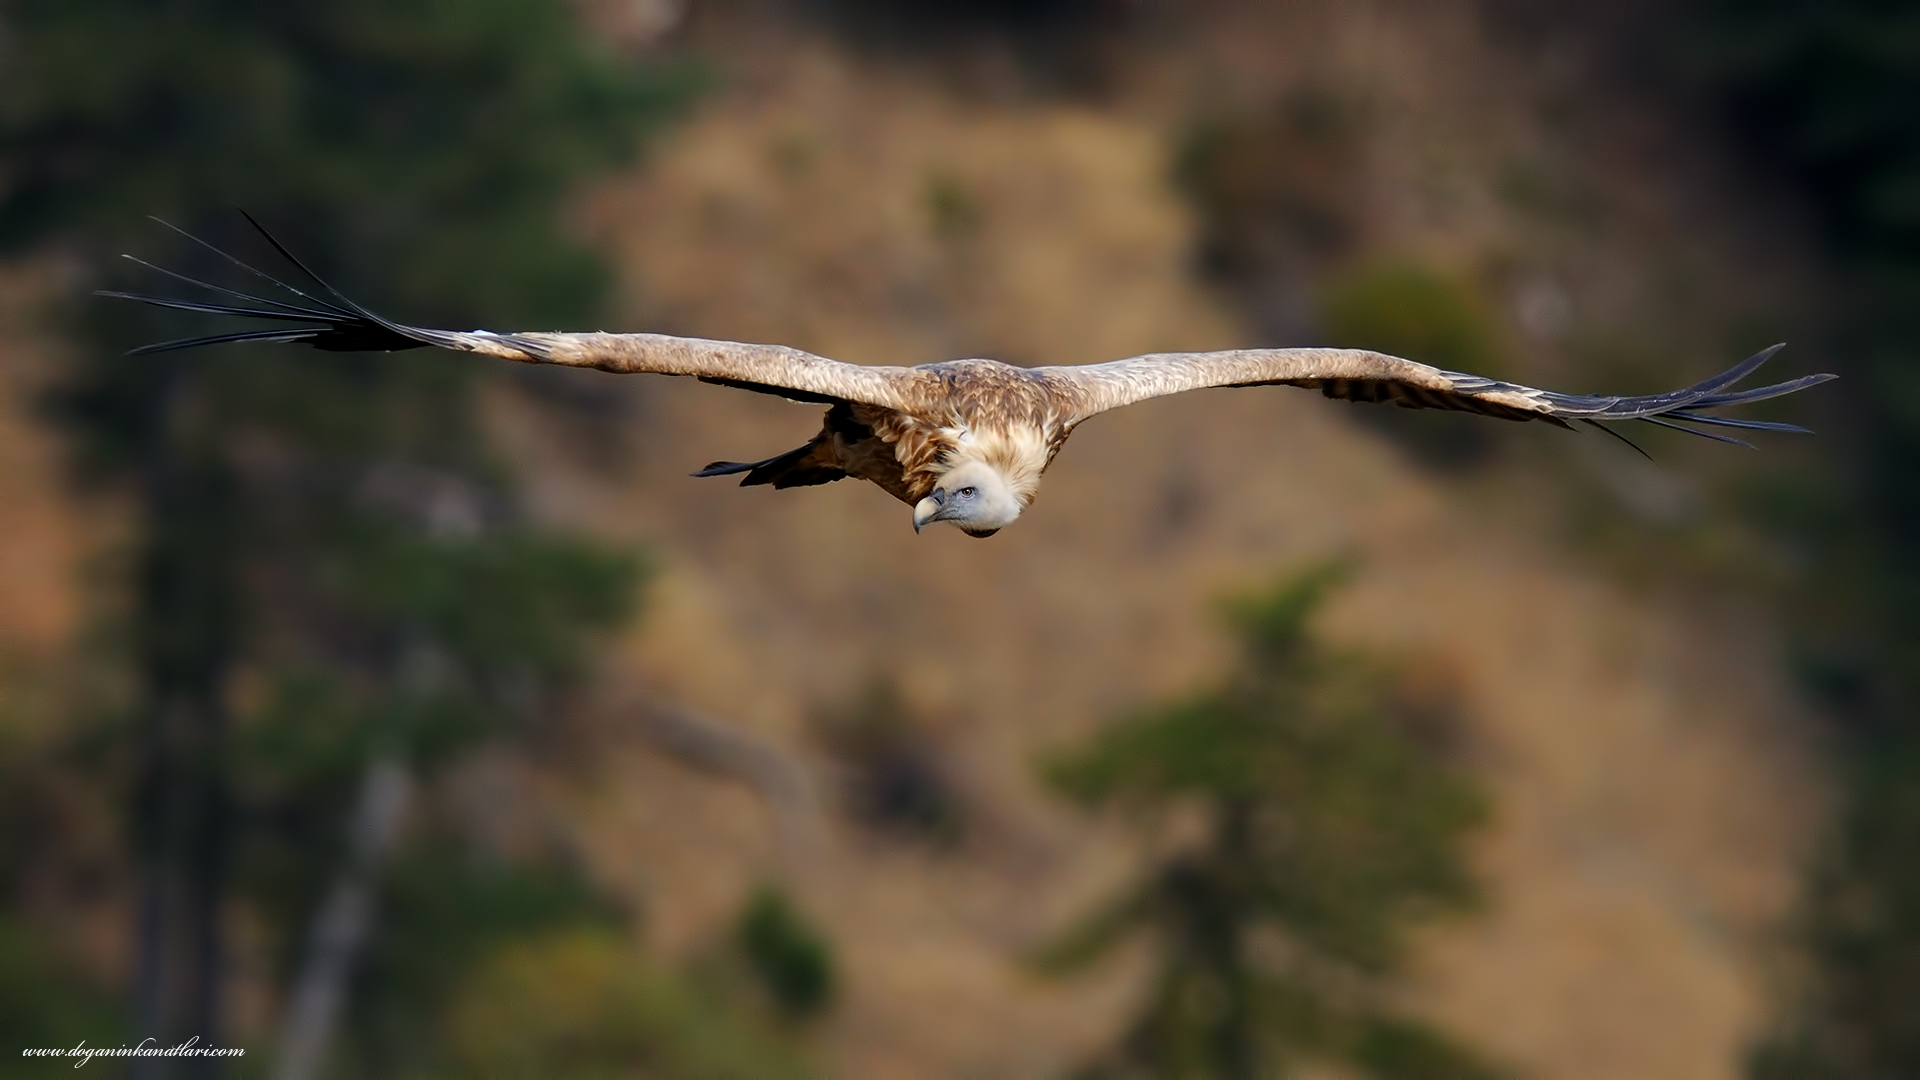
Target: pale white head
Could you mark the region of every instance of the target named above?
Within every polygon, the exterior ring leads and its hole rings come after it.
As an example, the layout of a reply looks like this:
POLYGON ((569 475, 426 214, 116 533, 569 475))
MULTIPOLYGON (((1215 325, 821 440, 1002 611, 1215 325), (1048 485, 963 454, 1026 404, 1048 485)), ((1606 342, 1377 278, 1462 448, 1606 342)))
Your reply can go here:
POLYGON ((983 461, 969 460, 958 464, 943 475, 933 491, 915 506, 913 520, 916 533, 925 525, 937 522, 951 522, 972 537, 984 538, 1015 521, 1025 505, 1013 486, 1000 470, 983 461))

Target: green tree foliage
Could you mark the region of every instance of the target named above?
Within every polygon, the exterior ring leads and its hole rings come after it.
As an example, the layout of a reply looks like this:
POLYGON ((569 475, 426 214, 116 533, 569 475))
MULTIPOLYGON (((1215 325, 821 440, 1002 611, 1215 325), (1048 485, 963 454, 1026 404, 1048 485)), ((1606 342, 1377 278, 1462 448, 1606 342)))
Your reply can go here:
MULTIPOLYGON (((585 669, 593 642, 627 618, 641 571, 633 556, 533 527, 518 512, 511 475, 488 445, 476 407, 487 364, 421 353, 343 356, 237 347, 127 359, 124 347, 194 331, 192 321, 100 301, 70 311, 83 356, 56 403, 93 478, 125 490, 138 517, 123 638, 134 690, 111 742, 127 756, 126 831, 143 879, 134 996, 140 1024, 221 1043, 227 912, 237 905, 264 934, 282 979, 299 963, 311 914, 340 855, 357 779, 376 755, 398 758, 431 784, 441 766, 488 739, 522 736, 585 669)), ((0 244, 15 252, 60 249, 104 285, 108 252, 134 248, 197 278, 234 280, 235 267, 140 220, 150 212, 273 266, 231 207, 254 211, 322 273, 353 285, 360 299, 426 323, 540 325, 588 320, 605 277, 597 260, 557 231, 560 202, 588 171, 620 162, 686 96, 687 78, 593 48, 563 0, 343 0, 321 4, 266 4, 245 0, 12 0, 0 6, 0 244)), ((355 1027, 342 1070, 369 1076, 445 1068, 464 1051, 436 1033, 468 975, 514 937, 563 925, 604 925, 612 918, 563 857, 487 852, 431 804, 412 815, 353 994, 355 1027)), ((70 1028, 85 1000, 50 997, 28 1020, 48 1038, 70 1028)), ((0 999, 53 960, 5 946, 0 999)), ((143 291, 176 284, 148 273, 143 291)))
POLYGON ((1329 337, 1361 347, 1411 358, 1439 367, 1498 377, 1497 335, 1490 316, 1467 286, 1414 261, 1390 260, 1359 265, 1337 276, 1326 286, 1321 313, 1322 326, 1329 337))
POLYGON ((801 1065, 773 1036, 694 983, 670 975, 618 936, 589 929, 567 929, 504 944, 477 969, 448 1014, 447 1029, 459 1063, 447 1076, 673 1077, 677 1080, 787 1080, 819 1075, 801 1065))
POLYGON ((1396 699, 1392 673, 1365 658, 1316 643, 1308 621, 1339 571, 1323 568, 1231 606, 1229 620, 1241 647, 1241 662, 1222 686, 1122 721, 1088 743, 1049 760, 1045 775, 1056 788, 1086 806, 1116 805, 1155 815, 1198 811, 1205 832, 1067 932, 1041 959, 1054 970, 1080 968, 1132 936, 1150 935, 1161 956, 1146 1005, 1116 1048, 1087 1069, 1087 1077, 1243 1078, 1284 1076, 1302 1059, 1335 1060, 1369 1076, 1431 1080, 1495 1075, 1466 1050, 1382 1003, 1413 920, 1471 905, 1477 896, 1460 850, 1461 840, 1485 815, 1476 787, 1440 762, 1429 718, 1396 699))
POLYGON ((1685 65, 1725 102, 1762 161, 1795 175, 1826 223, 1836 277, 1826 343, 1846 378, 1838 385, 1853 420, 1836 434, 1834 469, 1818 489, 1769 492, 1777 527, 1805 551, 1812 571, 1796 609, 1797 649, 1806 681, 1846 723, 1839 746, 1846 795, 1831 844, 1814 873, 1806 929, 1816 968, 1795 1019, 1756 1054, 1754 1074, 1772 1080, 1877 1078, 1920 1074, 1920 926, 1920 727, 1920 504, 1920 355, 1920 110, 1920 9, 1876 0, 1706 0, 1694 7, 1685 65))
MULTIPOLYGON (((71 1048, 85 1041, 94 1047, 124 1028, 112 998, 71 970, 71 966, 24 922, 0 914, 0 1018, 0 1031, 22 1048, 71 1048)), ((44 1077, 51 1071, 45 1059, 22 1060, 15 1052, 0 1055, 0 1077, 44 1077)))
POLYGON ((756 892, 741 914, 736 931, 738 949, 781 1010, 795 1020, 814 1017, 831 1005, 836 989, 836 975, 829 944, 781 890, 765 886, 756 892))
MULTIPOLYGON (((1197 256, 1201 267, 1235 294, 1258 332, 1283 344, 1318 341, 1385 352, 1448 369, 1500 378, 1505 365, 1496 320, 1471 285, 1406 258, 1356 258, 1365 212, 1351 178, 1362 168, 1361 143, 1368 117, 1362 102, 1311 85, 1294 91, 1262 110, 1223 113, 1197 122, 1184 134, 1174 165, 1174 179, 1199 214, 1197 256)), ((1495 446, 1495 429, 1464 415, 1422 410, 1359 408, 1354 417, 1402 443, 1418 461, 1444 468, 1478 463, 1495 446)))
MULTIPOLYGON (((1415 261, 1383 260, 1355 265, 1333 276, 1324 287, 1319 312, 1320 330, 1327 340, 1349 347, 1372 349, 1446 369, 1497 378, 1504 374, 1495 322, 1471 287, 1415 261)), ((1363 408, 1355 416, 1406 443, 1422 462, 1444 466, 1467 465, 1483 458, 1492 447, 1495 429, 1471 414, 1363 408)))
POLYGON ((566 5, 542 0, 349 0, 321 5, 261 4, 243 0, 15 0, 8 5, 7 92, 0 102, 8 168, 0 210, 0 239, 12 244, 57 233, 123 239, 148 212, 190 225, 235 204, 274 216, 296 248, 330 264, 346 264, 353 282, 378 300, 402 300, 423 319, 458 310, 508 322, 590 314, 600 273, 595 260, 554 235, 555 202, 583 173, 624 159, 640 135, 683 95, 684 76, 669 77, 587 47, 566 5))

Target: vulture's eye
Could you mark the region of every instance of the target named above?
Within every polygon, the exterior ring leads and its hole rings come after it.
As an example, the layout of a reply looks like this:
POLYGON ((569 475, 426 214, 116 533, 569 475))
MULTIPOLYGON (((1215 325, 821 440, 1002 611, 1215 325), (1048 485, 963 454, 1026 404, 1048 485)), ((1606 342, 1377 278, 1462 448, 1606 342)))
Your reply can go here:
POLYGON ((969 486, 961 489, 956 493, 958 498, 967 499, 972 499, 977 493, 976 487, 969 486))

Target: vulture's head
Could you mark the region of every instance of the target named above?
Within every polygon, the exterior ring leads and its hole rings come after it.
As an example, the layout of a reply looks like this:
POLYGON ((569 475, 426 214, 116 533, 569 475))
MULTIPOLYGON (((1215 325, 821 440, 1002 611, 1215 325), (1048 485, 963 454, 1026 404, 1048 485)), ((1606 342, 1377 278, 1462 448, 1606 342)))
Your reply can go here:
POLYGON ((961 463, 943 475, 932 493, 915 504, 913 520, 915 531, 935 522, 950 522, 971 536, 983 538, 1016 521, 1024 506, 1012 485, 1001 472, 985 462, 974 460, 961 463))

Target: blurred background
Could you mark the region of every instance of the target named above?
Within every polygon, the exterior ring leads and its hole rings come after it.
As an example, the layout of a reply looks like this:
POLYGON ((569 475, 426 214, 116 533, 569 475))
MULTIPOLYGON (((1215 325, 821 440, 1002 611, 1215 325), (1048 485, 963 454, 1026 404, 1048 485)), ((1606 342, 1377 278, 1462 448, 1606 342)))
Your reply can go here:
POLYGON ((114 1076, 1835 1078, 1920 1076, 1920 570, 1920 365, 1920 7, 1877 0, 1642 3, 959 0, 3 0, 0 37, 0 1077, 70 1069, 15 1049, 199 1044, 246 1049, 245 1058, 91 1062, 114 1076), (1115 412, 1080 430, 1022 526, 982 544, 949 530, 914 536, 905 509, 857 482, 779 493, 686 477, 706 462, 776 454, 817 431, 817 409, 711 387, 430 354, 346 355, 247 345, 126 359, 127 347, 210 330, 194 317, 93 298, 95 288, 191 291, 118 253, 244 290, 264 285, 147 214, 283 272, 235 206, 376 311, 422 326, 649 330, 790 344, 856 363, 1087 363, 1157 350, 1337 342, 1566 391, 1649 392, 1687 384, 1783 338, 1774 378, 1831 369, 1844 380, 1753 412, 1820 429, 1743 449, 1634 431, 1650 459, 1604 437, 1333 402, 1290 390, 1207 391, 1115 412))

